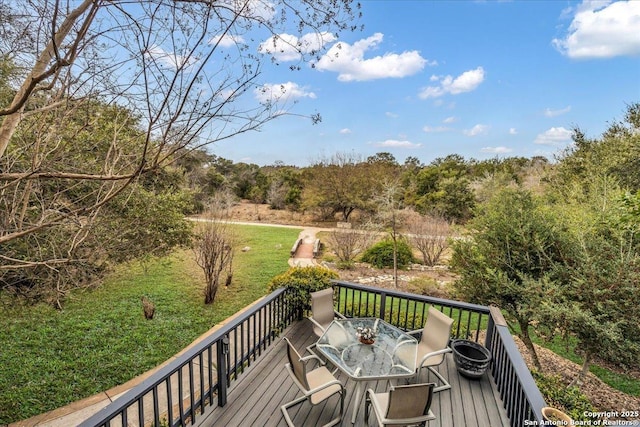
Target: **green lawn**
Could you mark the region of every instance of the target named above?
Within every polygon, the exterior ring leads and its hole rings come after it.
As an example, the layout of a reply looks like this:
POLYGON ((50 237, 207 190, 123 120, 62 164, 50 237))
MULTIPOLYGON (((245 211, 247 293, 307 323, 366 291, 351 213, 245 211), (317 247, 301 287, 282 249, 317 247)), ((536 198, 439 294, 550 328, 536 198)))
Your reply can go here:
POLYGON ((179 251, 169 257, 147 263, 144 268, 138 263, 120 267, 99 289, 72 293, 61 312, 46 305, 27 306, 0 293, 0 425, 34 416, 123 383, 165 361, 213 326, 265 294, 268 282, 274 276, 286 271, 290 248, 301 230, 287 228, 254 226, 236 226, 241 247, 250 246, 249 252, 238 251, 234 260, 234 280, 229 289, 220 289, 214 305, 204 306, 202 273, 194 262, 191 251, 179 251), (154 320, 146 320, 142 313, 141 298, 144 294, 157 305, 154 320))
MULTIPOLYGON (((592 363, 589 370, 601 380, 613 388, 633 396, 640 397, 640 380, 620 372, 613 371, 592 363)), ((547 342, 535 337, 532 338, 535 343, 545 347, 551 350, 557 354, 582 366, 584 359, 575 352, 576 342, 574 339, 570 339, 568 345, 561 339, 557 336, 553 341, 547 342)))

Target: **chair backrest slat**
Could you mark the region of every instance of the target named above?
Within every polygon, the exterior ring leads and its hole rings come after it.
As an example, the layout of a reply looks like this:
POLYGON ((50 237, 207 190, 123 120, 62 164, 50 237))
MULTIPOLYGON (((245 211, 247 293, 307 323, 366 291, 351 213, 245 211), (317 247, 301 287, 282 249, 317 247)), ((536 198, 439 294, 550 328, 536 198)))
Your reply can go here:
POLYGON ((311 306, 313 319, 319 323, 325 330, 334 319, 333 292, 333 288, 328 288, 322 290, 310 293, 311 299, 311 306))
POLYGON ((399 419, 420 417, 428 414, 432 401, 433 395, 434 383, 425 383, 423 384, 416 384, 404 386, 400 386, 390 389, 389 394, 389 402, 386 415, 386 419, 399 419))
POLYGON ((307 381, 306 370, 306 365, 301 361, 301 357, 297 350, 285 336, 284 339, 287 344, 287 354, 289 363, 295 376, 300 383, 304 386, 305 390, 309 391, 309 386, 307 381))
POLYGON ((453 319, 452 319, 430 305, 427 318, 421 340, 431 348, 434 349, 444 349, 448 344, 450 338, 453 319))

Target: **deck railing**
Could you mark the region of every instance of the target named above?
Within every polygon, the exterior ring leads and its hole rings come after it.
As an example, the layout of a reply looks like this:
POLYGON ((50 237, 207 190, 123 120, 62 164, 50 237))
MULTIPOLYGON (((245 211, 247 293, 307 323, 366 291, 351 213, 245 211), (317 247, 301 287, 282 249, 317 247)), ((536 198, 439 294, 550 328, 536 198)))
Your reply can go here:
MULTIPOLYGON (((186 426, 196 424, 208 406, 225 406, 227 398, 227 387, 273 343, 283 330, 300 316, 300 308, 287 304, 289 291, 282 288, 275 291, 234 319, 177 356, 171 361, 80 425, 81 427, 114 426, 186 426)), ((545 403, 511 336, 499 309, 339 281, 333 281, 337 310, 350 317, 379 317, 406 330, 421 329, 430 304, 454 319, 453 338, 463 338, 478 341, 485 335, 484 345, 491 351, 493 358, 491 373, 513 427, 524 425, 524 420, 536 421, 541 425, 541 409, 545 403)))
POLYGON ((286 303, 288 290, 281 288, 264 298, 244 313, 174 358, 174 359, 81 424, 82 427, 110 426, 185 426, 195 424, 208 407, 214 405, 225 406, 227 397, 227 387, 232 381, 257 359, 284 329, 299 317, 298 310, 286 303))
POLYGON ((499 392, 512 427, 525 425, 524 420, 535 421, 537 425, 542 425, 541 409, 546 406, 543 398, 515 343, 499 309, 495 307, 490 307, 419 295, 340 281, 333 281, 336 309, 347 317, 379 317, 405 330, 414 330, 423 328, 429 306, 433 306, 455 320, 452 329, 452 339, 470 339, 478 342, 484 332, 485 337, 484 344, 492 354, 492 364, 491 375, 499 392))

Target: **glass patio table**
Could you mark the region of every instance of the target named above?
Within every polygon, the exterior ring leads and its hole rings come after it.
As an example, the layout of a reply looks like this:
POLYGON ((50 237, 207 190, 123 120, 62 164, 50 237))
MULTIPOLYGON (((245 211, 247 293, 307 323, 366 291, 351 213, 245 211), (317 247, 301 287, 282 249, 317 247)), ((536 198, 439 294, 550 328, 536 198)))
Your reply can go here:
POLYGON ((366 381, 411 377, 415 375, 416 364, 417 340, 396 327, 378 318, 350 318, 348 319, 337 319, 332 322, 317 342, 316 348, 335 366, 356 382, 353 412, 351 422, 355 423, 363 392, 363 385, 366 381), (376 334, 375 341, 371 344, 361 342, 358 335, 358 327, 372 329, 376 334))

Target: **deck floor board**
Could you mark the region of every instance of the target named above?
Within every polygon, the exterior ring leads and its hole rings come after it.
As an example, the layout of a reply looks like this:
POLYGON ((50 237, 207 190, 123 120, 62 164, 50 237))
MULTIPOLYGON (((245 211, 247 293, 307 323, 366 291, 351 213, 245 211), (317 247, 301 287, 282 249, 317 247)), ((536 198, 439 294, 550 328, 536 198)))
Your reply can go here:
MULTIPOLYGON (((301 395, 283 367, 287 361, 286 346, 277 339, 275 344, 271 346, 230 384, 227 404, 223 407, 215 407, 199 419, 198 426, 225 426, 286 427, 286 423, 280 410, 281 406, 301 395)), ((499 397, 492 382, 486 375, 480 380, 469 380, 459 375, 450 353, 438 370, 451 382, 452 388, 435 394, 432 407, 437 419, 428 423, 428 427, 499 427, 508 425, 508 419, 499 397)), ((313 427, 323 425, 339 413, 339 400, 335 395, 326 402, 314 407, 306 401, 288 410, 295 425, 313 427)), ((345 413, 341 426, 350 427, 376 426, 373 414, 368 425, 365 421, 364 400, 358 411, 356 423, 351 425, 351 418, 355 383, 339 371, 335 374, 347 387, 345 402, 345 413)), ((316 340, 309 322, 304 320, 291 325, 284 333, 301 352, 316 340)), ((373 381, 366 384, 366 388, 372 388, 378 392, 385 391, 388 386, 387 381, 373 381)), ((435 380, 430 376, 427 380, 435 380)))

